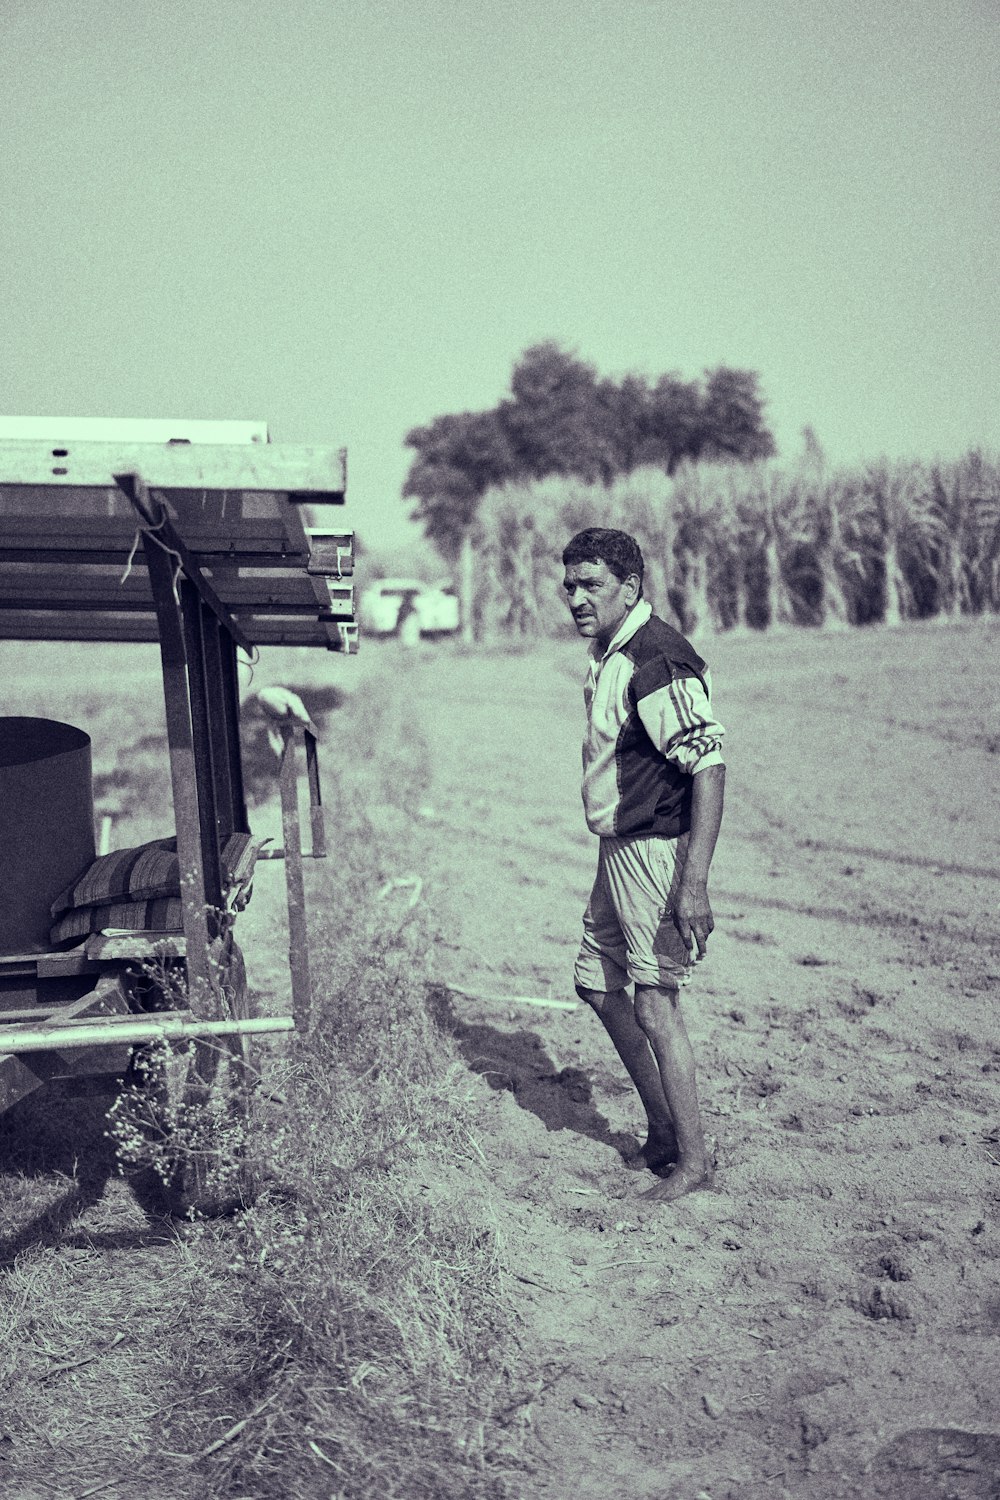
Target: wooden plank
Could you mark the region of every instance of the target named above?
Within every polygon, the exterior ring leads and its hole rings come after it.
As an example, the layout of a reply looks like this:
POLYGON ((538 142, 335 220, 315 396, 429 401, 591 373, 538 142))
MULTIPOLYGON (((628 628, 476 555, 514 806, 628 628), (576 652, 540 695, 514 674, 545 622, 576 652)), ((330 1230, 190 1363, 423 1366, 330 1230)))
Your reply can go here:
POLYGON ((107 489, 116 473, 140 472, 151 488, 167 490, 251 491, 287 494, 326 504, 343 504, 346 487, 346 454, 341 447, 248 443, 232 444, 55 442, 6 440, 0 443, 0 484, 107 489))
MULTIPOLYGON (((336 583, 325 575, 310 570, 308 574, 316 602, 318 618, 323 621, 354 620, 353 584, 336 583)), ((286 518, 293 544, 297 547, 303 545, 311 554, 311 541, 301 514, 294 505, 289 505, 286 518)))
MULTIPOLYGON (((32 1053, 29 1059, 8 1053, 0 1055, 0 1114, 50 1079, 78 1072, 124 1071, 129 1054, 116 1048, 113 1054, 101 1054, 88 1060, 85 1068, 67 1059, 49 1043, 45 1050, 32 1053)), ((100 977, 94 989, 73 1002, 53 1010, 48 1020, 42 1023, 42 1030, 88 1014, 120 1014, 128 1011, 127 1000, 117 976, 105 974, 100 977)))
POLYGON ((188 550, 185 543, 159 505, 154 507, 143 475, 123 472, 115 475, 116 482, 133 503, 140 518, 145 524, 142 534, 151 583, 155 596, 159 592, 153 580, 150 544, 163 556, 175 558, 192 586, 196 589, 202 600, 216 615, 235 640, 248 654, 252 654, 252 644, 245 636, 188 550))
MULTIPOLYGON (((57 608, 127 612, 152 610, 153 604, 145 563, 134 562, 128 577, 123 579, 119 570, 91 567, 78 558, 72 572, 63 568, 16 564, 0 560, 0 608, 46 610, 57 608)), ((292 612, 317 614, 315 591, 304 570, 289 571, 217 568, 198 569, 225 609, 235 614, 247 610, 263 611, 287 609, 292 612)), ((351 613, 353 585, 343 580, 325 579, 332 605, 338 614, 351 613)))
POLYGON ((311 573, 317 573, 339 578, 352 576, 354 569, 354 532, 321 532, 307 528, 306 534, 310 549, 307 570, 311 573))
POLYGON ((267 422, 223 420, 147 418, 89 418, 58 416, 0 416, 0 441, 16 440, 36 442, 85 441, 102 443, 161 444, 170 442, 232 444, 247 442, 268 443, 267 422))
POLYGON ((2 1027, 5 1023, 25 1020, 35 1022, 42 1022, 55 1013, 59 1007, 37 1003, 29 1006, 7 1009, 0 1006, 0 1037, 2 1037, 2 1027))
POLYGON ((53 978, 98 973, 98 968, 87 957, 83 947, 60 953, 44 953, 38 955, 37 974, 39 979, 44 980, 53 978))
POLYGON ((226 743, 230 767, 231 802, 234 832, 250 832, 246 802, 240 733, 240 704, 237 654, 235 643, 229 634, 220 630, 218 634, 221 675, 220 697, 226 714, 226 743))
POLYGON ((213 786, 220 849, 229 834, 243 827, 235 800, 232 776, 234 747, 238 751, 238 727, 233 731, 232 708, 227 691, 227 684, 223 671, 222 627, 212 612, 204 611, 202 622, 202 638, 207 701, 210 706, 214 726, 212 734, 213 786))
MULTIPOLYGON (((125 566, 132 549, 136 528, 134 512, 118 490, 123 509, 116 515, 45 514, 36 508, 30 514, 16 515, 9 510, 5 497, 0 493, 0 556, 13 562, 35 560, 44 563, 75 562, 84 559, 112 566, 125 566)), ((245 517, 231 524, 189 524, 185 534, 203 564, 213 558, 234 565, 257 565, 266 558, 276 567, 293 565, 308 558, 307 550, 296 550, 281 517, 245 517)))
POLYGON ((309 793, 312 843, 311 856, 315 858, 326 858, 325 828, 318 760, 317 738, 313 732, 307 728, 303 728, 303 738, 305 749, 309 793))
POLYGON ((64 612, 26 614, 21 612, 0 610, 0 640, 18 640, 79 641, 103 643, 155 643, 158 639, 156 617, 138 614, 117 617, 96 613, 83 617, 64 612))
MULTIPOLYGON (((84 615, 56 611, 49 613, 0 610, 0 640, 37 640, 115 643, 156 643, 158 639, 156 619, 152 614, 135 613, 116 617, 110 612, 95 611, 84 615)), ((319 620, 305 617, 250 615, 239 618, 245 633, 257 646, 283 645, 322 646, 348 654, 357 649, 358 627, 353 619, 319 620)))
POLYGON ((51 978, 72 976, 94 972, 94 967, 88 960, 82 947, 58 952, 34 952, 26 954, 10 954, 0 956, 0 979, 12 977, 30 977, 51 978))
POLYGON ((116 933, 98 933, 90 935, 86 941, 87 955, 100 963, 112 960, 130 960, 183 959, 186 955, 186 940, 181 932, 145 930, 116 933))

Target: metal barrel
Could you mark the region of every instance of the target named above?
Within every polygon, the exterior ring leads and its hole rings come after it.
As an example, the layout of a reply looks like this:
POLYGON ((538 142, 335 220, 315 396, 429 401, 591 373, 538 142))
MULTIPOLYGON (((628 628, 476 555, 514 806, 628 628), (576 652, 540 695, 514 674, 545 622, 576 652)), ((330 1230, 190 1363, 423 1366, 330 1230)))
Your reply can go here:
POLYGON ((46 951, 50 946, 51 904, 64 888, 77 878, 95 857, 94 818, 90 737, 72 725, 44 718, 0 717, 0 955, 46 951))

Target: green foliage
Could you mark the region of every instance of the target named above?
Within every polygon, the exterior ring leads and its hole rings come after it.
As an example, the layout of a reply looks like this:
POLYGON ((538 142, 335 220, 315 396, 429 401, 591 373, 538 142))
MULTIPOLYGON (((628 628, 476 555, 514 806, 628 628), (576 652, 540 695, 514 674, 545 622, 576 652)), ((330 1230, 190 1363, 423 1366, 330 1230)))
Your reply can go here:
POLYGON ((481 499, 490 488, 541 480, 556 474, 606 486, 644 466, 656 466, 671 475, 683 460, 728 458, 744 462, 772 455, 775 443, 765 425, 757 374, 723 367, 706 373, 705 384, 665 373, 652 385, 640 375, 629 374, 620 382, 598 376, 595 367, 549 341, 527 348, 511 371, 510 394, 494 410, 440 416, 427 426, 413 429, 404 440, 416 453, 403 488, 404 497, 415 499, 427 534, 448 556, 457 552, 462 533, 475 521, 481 499))
POLYGON ((417 453, 403 487, 404 496, 418 499, 417 516, 424 523, 426 535, 446 554, 456 551, 462 532, 474 518, 480 498, 491 485, 503 483, 514 470, 514 459, 506 434, 495 411, 438 416, 429 426, 412 429, 405 441, 417 453))
POLYGON ((877 463, 860 470, 828 470, 813 438, 800 462, 787 467, 768 462, 709 464, 683 461, 670 476, 660 467, 645 466, 607 484, 563 477, 499 487, 484 494, 477 527, 477 614, 485 633, 549 634, 570 628, 559 590, 562 546, 574 532, 590 525, 617 526, 637 536, 647 564, 645 592, 661 615, 674 620, 687 632, 808 625, 832 629, 876 622, 892 624, 908 619, 954 619, 960 615, 1000 609, 1000 467, 996 459, 974 452, 951 464, 877 463))

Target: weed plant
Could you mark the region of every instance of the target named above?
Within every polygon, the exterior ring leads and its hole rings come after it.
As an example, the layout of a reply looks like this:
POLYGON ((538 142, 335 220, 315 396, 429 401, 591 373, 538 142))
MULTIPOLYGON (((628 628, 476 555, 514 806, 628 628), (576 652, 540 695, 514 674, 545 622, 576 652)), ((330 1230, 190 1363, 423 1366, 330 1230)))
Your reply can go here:
POLYGON ((386 877, 370 826, 358 813, 338 832, 336 903, 313 919, 314 1024, 308 1037, 296 1037, 285 1056, 271 1061, 240 1152, 247 1152, 266 1182, 255 1204, 228 1227, 203 1222, 187 1230, 187 1244, 198 1243, 206 1272, 225 1281, 229 1321, 219 1345, 227 1403, 173 1414, 162 1446, 197 1454, 206 1494, 396 1500, 500 1500, 523 1469, 530 1374, 517 1341, 483 1158, 474 1136, 478 1080, 471 1077, 427 1013, 429 930, 420 908, 378 900, 386 877), (246 1426, 226 1438, 234 1412, 246 1426))
MULTIPOLYGON (((0 1218, 7 1254, 0 1310, 0 1380, 5 1392, 0 1454, 9 1493, 82 1493, 116 1483, 151 1500, 205 1500, 212 1496, 291 1500, 494 1500, 523 1491, 531 1398, 538 1389, 529 1354, 521 1346, 491 1203, 486 1159, 475 1141, 477 1104, 485 1085, 465 1068, 428 1014, 428 955, 434 939, 423 905, 385 882, 407 866, 408 804, 424 795, 427 768, 407 724, 384 724, 371 694, 357 694, 357 703, 338 710, 338 736, 358 768, 336 780, 324 766, 326 805, 337 810, 331 859, 310 869, 311 1034, 257 1049, 263 1079, 241 1126, 187 1144, 216 1154, 219 1167, 250 1167, 263 1187, 252 1206, 224 1219, 149 1222, 116 1178, 104 1116, 110 1097, 94 1110, 93 1140, 62 1138, 50 1095, 7 1119, 26 1139, 40 1128, 57 1131, 62 1178, 8 1174, 0 1218)), ((183 1129, 158 1139, 165 1170, 187 1142, 183 1129)), ((149 1153, 148 1134, 134 1148, 149 1153)))

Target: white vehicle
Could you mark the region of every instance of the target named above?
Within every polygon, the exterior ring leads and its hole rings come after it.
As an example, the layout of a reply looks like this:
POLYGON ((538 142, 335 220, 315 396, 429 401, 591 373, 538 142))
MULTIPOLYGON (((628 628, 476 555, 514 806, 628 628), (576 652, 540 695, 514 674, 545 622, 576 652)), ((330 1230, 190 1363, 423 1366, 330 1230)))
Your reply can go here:
POLYGON ((459 600, 449 584, 431 585, 412 579, 385 578, 376 581, 362 593, 360 601, 360 621, 363 630, 373 634, 395 634, 410 613, 415 614, 421 634, 452 633, 459 629, 459 600))

